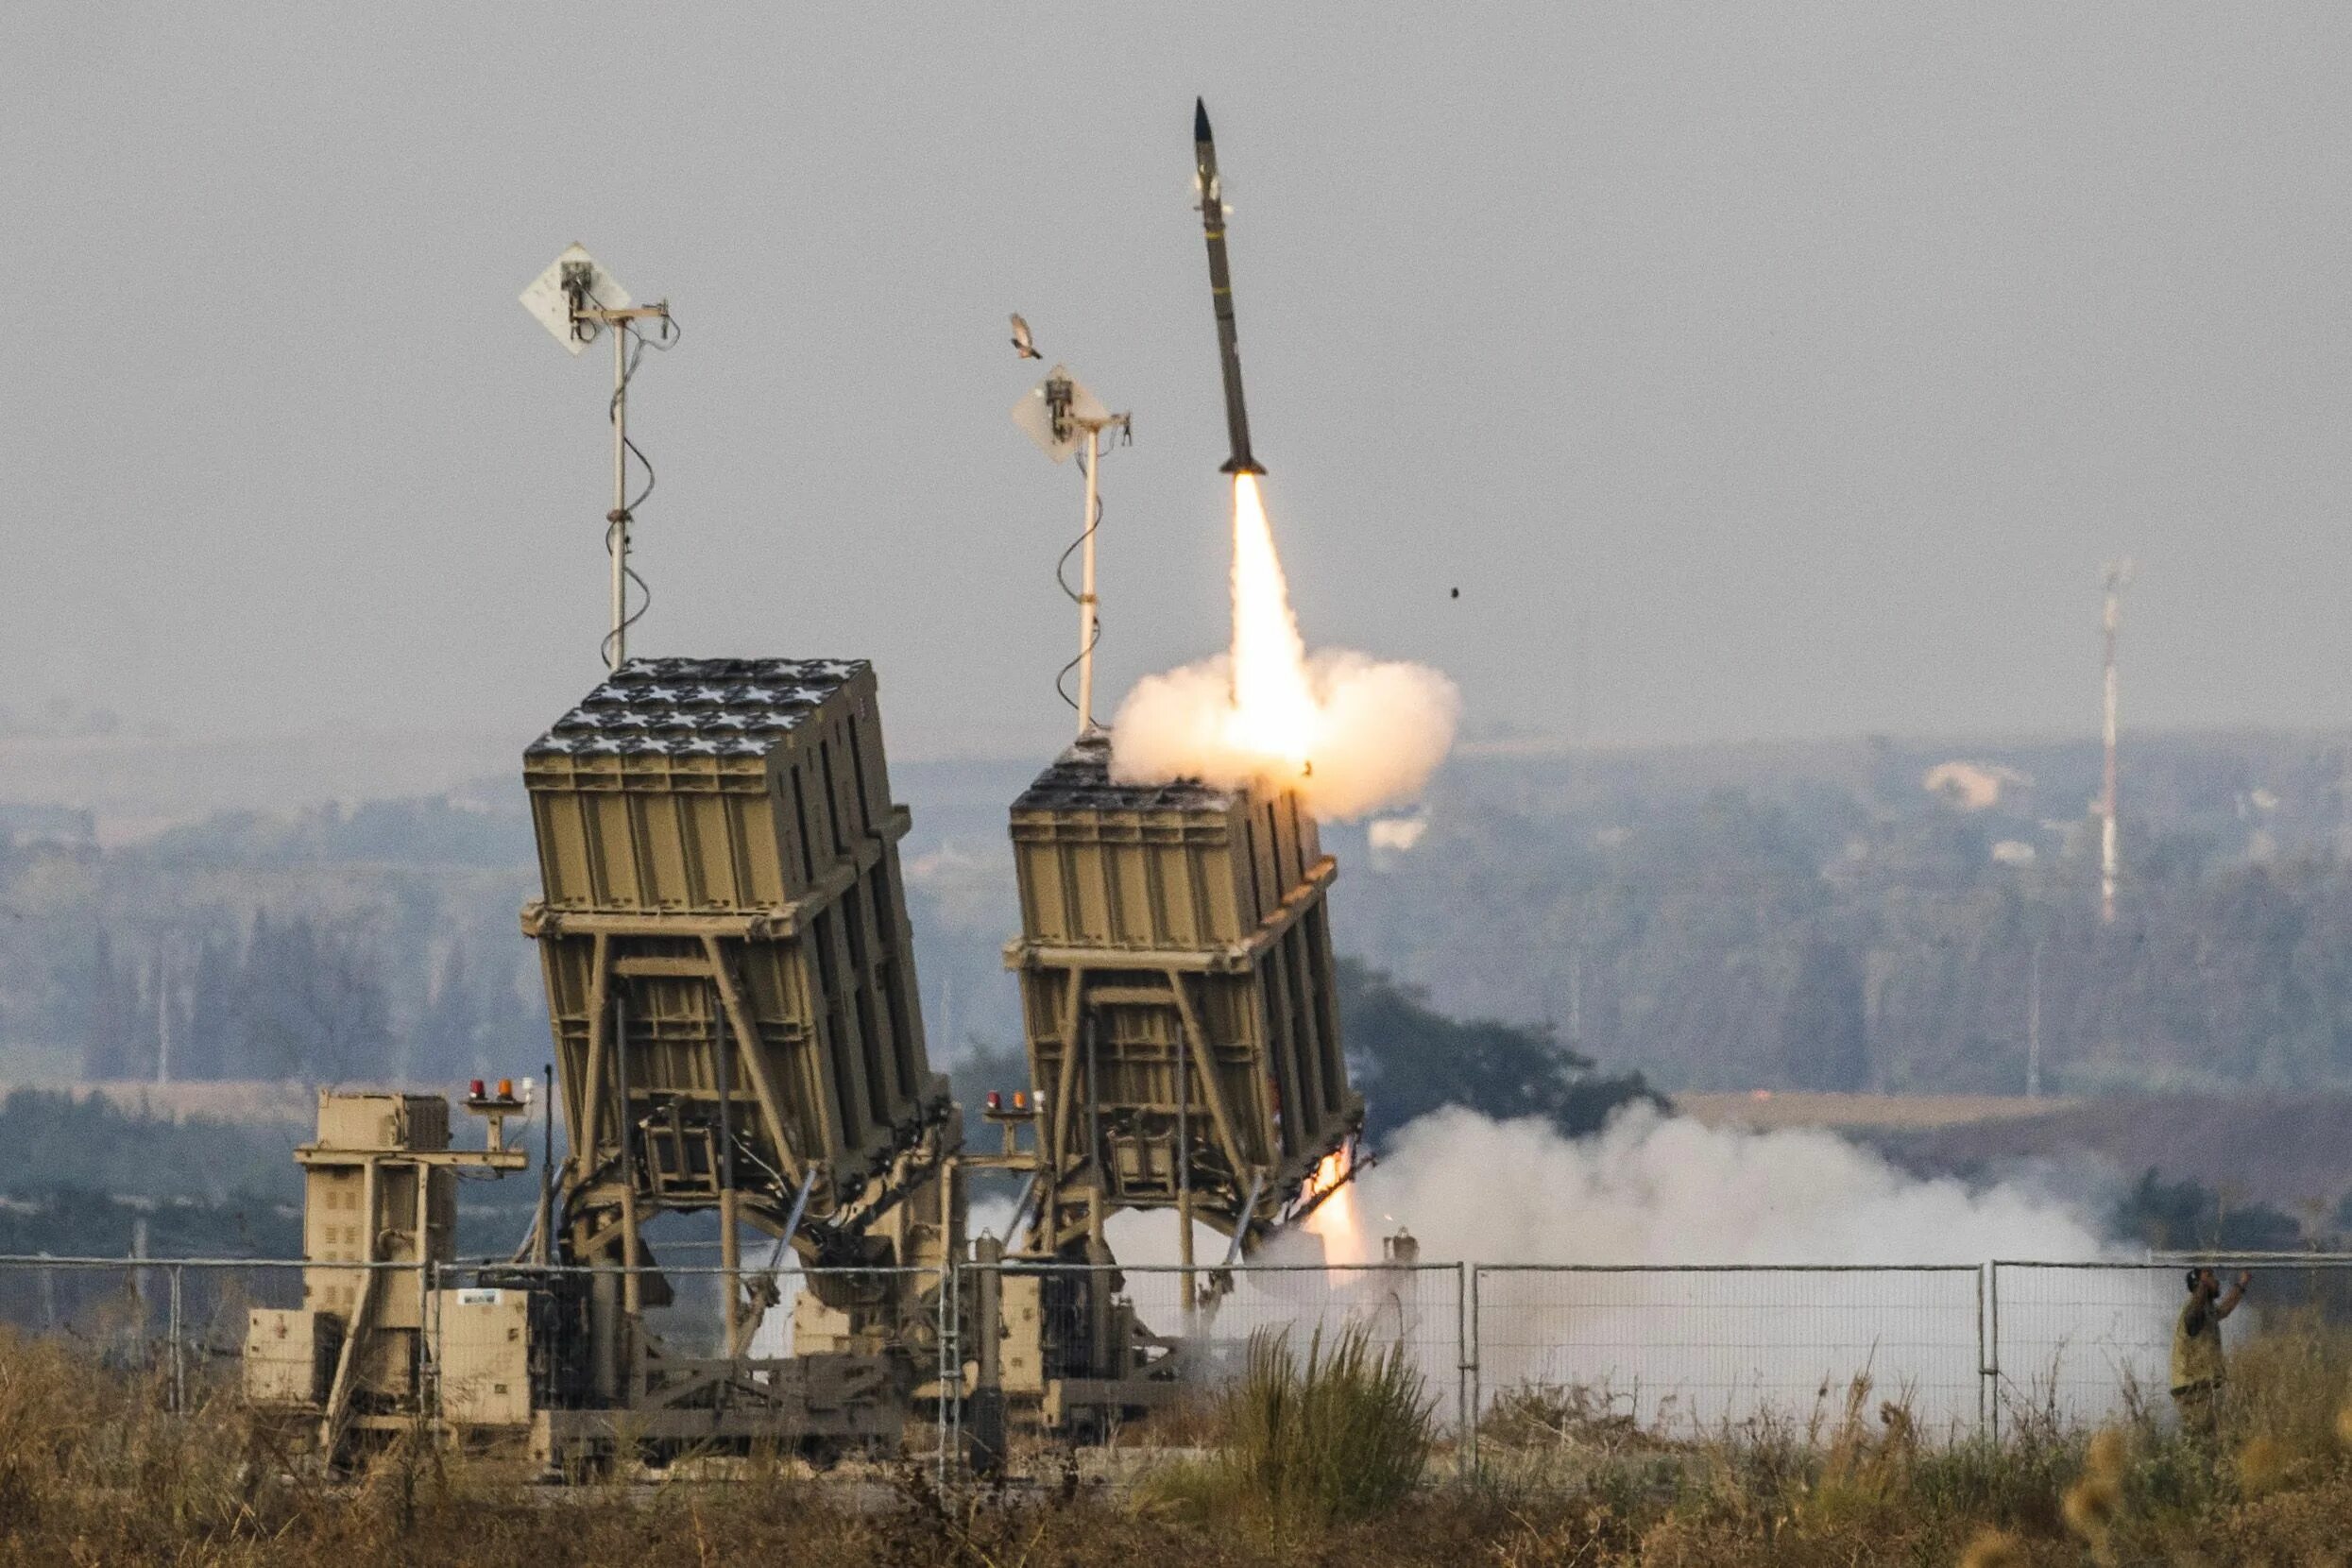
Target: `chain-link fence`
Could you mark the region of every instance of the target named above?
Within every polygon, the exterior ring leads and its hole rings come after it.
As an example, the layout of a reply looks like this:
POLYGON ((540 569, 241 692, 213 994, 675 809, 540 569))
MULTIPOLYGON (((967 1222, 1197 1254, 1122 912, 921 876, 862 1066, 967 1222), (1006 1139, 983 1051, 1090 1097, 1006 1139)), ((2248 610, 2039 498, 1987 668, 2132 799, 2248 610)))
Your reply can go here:
POLYGON ((1835 1415, 1854 1389, 1867 1388, 1872 1407, 1883 1401, 1902 1403, 1917 1424, 1946 1431, 1982 1421, 1982 1373, 1988 1311, 1976 1267, 1599 1267, 1484 1266, 1473 1277, 1479 1408, 1524 1405, 1566 1411, 1582 1421, 1694 1436, 1769 1416, 1809 1421, 1816 1410, 1835 1415))
POLYGON ((426 1276, 414 1264, 309 1263, 302 1260, 200 1258, 101 1258, 0 1255, 0 1323, 21 1334, 53 1336, 84 1347, 106 1368, 158 1376, 168 1408, 184 1409, 196 1400, 241 1389, 244 1364, 251 1354, 308 1355, 304 1347, 275 1344, 255 1321, 255 1308, 292 1312, 322 1296, 339 1302, 357 1299, 362 1283, 373 1277, 384 1300, 398 1294, 411 1305, 406 1321, 417 1322, 426 1276))
MULTIPOLYGON (((1838 1418, 1858 1379, 1867 1379, 1868 1413, 1898 1404, 1928 1436, 2002 1431, 2006 1421, 2094 1425, 2139 1404, 2162 1412, 2187 1260, 1934 1267, 1398 1265, 1084 1268, 1012 1262, 923 1270, 801 1270, 790 1256, 728 1270, 706 1265, 633 1270, 509 1265, 306 1264, 298 1260, 0 1257, 0 1325, 81 1344, 108 1366, 156 1378, 170 1407, 282 1383, 289 1402, 332 1369, 336 1348, 305 1340, 312 1306, 345 1313, 366 1295, 370 1322, 415 1336, 413 1383, 390 1390, 458 1431, 540 1425, 558 1445, 621 1442, 613 1409, 626 1406, 634 1431, 692 1443, 776 1431, 805 1434, 816 1452, 888 1452, 958 1474, 974 1439, 975 1393, 993 1378, 1012 1402, 1054 1392, 1058 1428, 1183 1447, 1203 1432, 1176 1421, 1155 1440, 1147 1418, 1159 1407, 1200 1403, 1242 1371, 1253 1337, 1278 1338, 1294 1356, 1354 1328, 1377 1350, 1399 1349, 1421 1377, 1443 1447, 1459 1465, 1475 1463, 1480 1427, 1526 1409, 1662 1436, 1715 1435, 1767 1418, 1838 1418), (641 1341, 599 1329, 633 1312, 648 1331, 641 1341), (1122 1358, 1143 1364, 1139 1378, 1100 1375, 1122 1358), (979 1326, 989 1313, 999 1327, 993 1356, 979 1326)), ((2256 1286, 2224 1337, 2233 1348, 2292 1311, 2352 1321, 2352 1257, 2244 1259, 2256 1286)), ((378 1392, 410 1374, 372 1366, 353 1372, 378 1392)), ((2234 1277, 2239 1261, 2202 1258, 2234 1277)))
POLYGON ((2063 1425, 2088 1425, 2109 1420, 2138 1405, 2160 1404, 2169 1391, 2173 1338, 2188 1295, 2186 1274, 2192 1268, 2212 1267, 2228 1282, 2242 1271, 2253 1277, 2250 1291, 2224 1338, 2233 1344, 2260 1332, 2265 1321, 2302 1311, 2340 1321, 2352 1321, 2352 1257, 2240 1257, 2187 1255, 2137 1262, 2054 1263, 1998 1261, 1987 1267, 1994 1421, 2033 1419, 2063 1425))
MULTIPOLYGON (((1419 1376, 1440 1429, 1456 1429, 1468 1415, 1470 1354, 1463 1265, 1452 1264, 1155 1266, 1091 1266, 1008 1262, 964 1269, 963 1301, 975 1302, 992 1268, 1007 1317, 1032 1311, 1042 1316, 1045 1340, 1057 1345, 1091 1344, 1106 1334, 1143 1344, 1148 1366, 1142 1379, 1203 1393, 1241 1374, 1253 1338, 1279 1341, 1296 1358, 1354 1331, 1378 1353, 1399 1350, 1419 1376)), ((1065 1368, 1030 1368, 1033 1378, 1062 1375, 1065 1368)))

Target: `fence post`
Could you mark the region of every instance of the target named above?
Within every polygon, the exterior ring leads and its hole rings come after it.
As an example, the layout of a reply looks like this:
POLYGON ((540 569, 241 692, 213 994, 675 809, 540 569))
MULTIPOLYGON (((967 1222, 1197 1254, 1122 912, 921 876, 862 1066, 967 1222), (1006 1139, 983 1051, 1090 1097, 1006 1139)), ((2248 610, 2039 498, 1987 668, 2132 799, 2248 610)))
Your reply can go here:
MULTIPOLYGON (((441 1304, 441 1262, 437 1259, 428 1259, 425 1274, 426 1302, 430 1310, 429 1321, 420 1323, 420 1336, 424 1344, 423 1358, 431 1368, 433 1375, 430 1387, 419 1389, 419 1407, 430 1423, 438 1423, 443 1414, 441 1404, 441 1371, 445 1347, 441 1304)), ((418 1375, 423 1376, 424 1369, 420 1367, 418 1375)))
POLYGON ((179 1415, 185 1412, 184 1368, 182 1347, 183 1312, 182 1305, 182 1265, 175 1264, 170 1272, 168 1297, 168 1346, 172 1412, 179 1415))
POLYGON ((1989 1389, 1991 1434, 1996 1444, 2001 1439, 2001 1358, 2000 1289, 2002 1264, 1996 1260, 1988 1263, 1986 1298, 1989 1320, 1986 1340, 1989 1355, 1985 1363, 1989 1389))
POLYGON ((1482 1266, 1457 1262, 1457 1386, 1463 1407, 1461 1411, 1462 1452, 1469 1474, 1475 1475, 1478 1465, 1478 1420, 1481 1408, 1479 1283, 1482 1266))
POLYGON ((951 1449, 960 1429, 962 1391, 962 1360, 957 1334, 959 1262, 950 1252, 942 1261, 937 1297, 939 1307, 939 1355, 938 1384, 939 1395, 935 1417, 936 1485, 943 1494, 949 1485, 951 1449))
POLYGON ((1989 1265, 1980 1265, 1975 1283, 1975 1331, 1976 1335, 1980 1435, 1988 1430, 1991 1406, 1990 1366, 1986 1317, 1986 1299, 1989 1287, 1989 1265))

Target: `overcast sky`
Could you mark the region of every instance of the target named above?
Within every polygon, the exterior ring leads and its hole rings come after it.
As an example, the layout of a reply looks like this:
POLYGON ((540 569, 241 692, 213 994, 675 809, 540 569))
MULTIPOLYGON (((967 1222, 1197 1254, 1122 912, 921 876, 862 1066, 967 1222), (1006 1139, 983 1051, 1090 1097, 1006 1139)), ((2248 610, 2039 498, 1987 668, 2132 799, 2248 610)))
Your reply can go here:
POLYGON ((518 289, 576 238, 643 298, 671 298, 688 337, 639 379, 634 425, 661 477, 640 520, 646 653, 866 656, 878 665, 895 753, 1034 755, 1065 728, 1049 682, 1075 636, 1050 569, 1078 521, 1077 475, 1049 466, 1006 418, 1035 374, 1004 343, 1011 309, 1137 428, 1104 469, 1105 690, 1221 644, 1227 542, 1217 362, 1189 162, 1192 96, 1205 93, 1219 136, 1254 439, 1307 639, 1435 662, 1462 685, 1474 723, 1562 734, 1578 711, 1575 626, 1589 622, 1589 731, 1602 741, 2094 726, 2099 563, 2128 552, 2127 719, 2171 725, 2352 721, 2352 533, 2343 525, 2352 398, 2346 82, 2352 9, 2339 5, 1067 7, 331 5, 13 3, 0 9, 0 265, 9 315, 0 391, 8 706, 63 696, 196 733, 439 725, 531 731, 593 683, 604 613, 605 362, 570 360, 515 302, 518 289))

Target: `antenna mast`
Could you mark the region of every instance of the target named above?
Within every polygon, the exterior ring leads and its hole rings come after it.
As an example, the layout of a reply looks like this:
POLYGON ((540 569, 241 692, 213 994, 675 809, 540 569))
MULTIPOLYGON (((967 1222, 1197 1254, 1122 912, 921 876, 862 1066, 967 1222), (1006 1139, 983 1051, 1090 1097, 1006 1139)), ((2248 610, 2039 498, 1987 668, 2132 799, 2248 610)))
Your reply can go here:
POLYGON ((2104 764, 2101 804, 2102 833, 2100 913, 2103 925, 2112 925, 2116 917, 2120 862, 2118 814, 2118 763, 2119 690, 2117 646, 2122 591, 2132 576, 2132 563, 2126 559, 2108 563, 2104 570, 2103 641, 2104 645, 2104 764))
POLYGON ((627 458, 633 451, 626 430, 627 388, 631 374, 630 341, 649 342, 631 323, 651 318, 663 322, 663 347, 673 340, 671 313, 666 299, 648 306, 634 306, 626 291, 576 243, 520 294, 520 301, 575 357, 601 333, 612 338, 614 384, 608 412, 613 435, 613 504, 606 516, 606 545, 610 560, 610 628, 602 647, 608 672, 618 670, 626 657, 627 629, 636 618, 626 610, 626 583, 635 574, 630 566, 632 511, 627 490, 627 458))
POLYGON ((1132 415, 1111 413, 1059 363, 1013 408, 1013 420, 1058 464, 1082 447, 1083 504, 1081 536, 1072 547, 1081 554, 1081 587, 1073 592, 1063 583, 1079 608, 1080 652, 1062 673, 1078 672, 1078 693, 1072 704, 1077 712, 1078 737, 1082 740, 1098 729, 1092 714, 1094 655, 1099 637, 1096 579, 1096 536, 1101 515, 1098 473, 1103 431, 1116 429, 1132 438, 1132 415))

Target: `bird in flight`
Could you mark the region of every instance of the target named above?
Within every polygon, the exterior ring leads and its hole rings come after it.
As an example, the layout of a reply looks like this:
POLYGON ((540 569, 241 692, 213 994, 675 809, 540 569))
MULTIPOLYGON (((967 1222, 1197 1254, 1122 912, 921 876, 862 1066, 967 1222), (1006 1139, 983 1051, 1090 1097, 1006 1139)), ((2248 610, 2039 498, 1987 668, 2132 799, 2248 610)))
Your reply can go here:
POLYGON ((1010 316, 1012 331, 1011 342, 1019 356, 1025 359, 1039 359, 1043 357, 1033 345, 1030 329, 1024 318, 1017 312, 1010 316))

